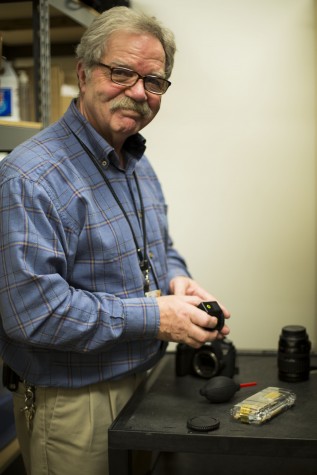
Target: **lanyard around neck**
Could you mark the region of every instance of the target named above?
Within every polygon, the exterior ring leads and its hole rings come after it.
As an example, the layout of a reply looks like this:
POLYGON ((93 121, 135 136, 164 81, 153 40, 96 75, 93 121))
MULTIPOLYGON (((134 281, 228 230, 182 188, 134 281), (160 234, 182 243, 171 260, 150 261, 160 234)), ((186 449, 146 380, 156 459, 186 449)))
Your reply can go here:
MULTIPOLYGON (((131 222, 128 215, 121 202, 110 181, 104 172, 100 164, 95 156, 75 133, 71 131, 75 137, 92 161, 100 173, 108 187, 113 197, 117 203, 128 224, 136 247, 140 268, 144 277, 144 293, 147 294, 150 290, 150 281, 149 277, 150 265, 147 253, 147 237, 146 230, 145 211, 142 194, 137 176, 134 170, 133 174, 138 193, 140 203, 141 215, 141 222, 143 237, 143 252, 139 245, 131 222)), ((154 271, 153 274, 157 288, 160 288, 154 271)))

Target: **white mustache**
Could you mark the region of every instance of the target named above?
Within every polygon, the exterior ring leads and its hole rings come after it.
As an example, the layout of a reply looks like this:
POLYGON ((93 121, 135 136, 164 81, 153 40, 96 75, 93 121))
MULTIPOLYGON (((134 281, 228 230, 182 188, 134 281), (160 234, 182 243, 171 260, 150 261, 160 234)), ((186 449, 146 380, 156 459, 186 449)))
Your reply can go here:
POLYGON ((127 110, 131 110, 136 112, 140 114, 141 116, 145 117, 149 117, 151 114, 151 110, 150 108, 146 102, 140 103, 139 103, 128 97, 123 97, 121 98, 113 99, 110 106, 110 110, 113 112, 120 109, 127 110))

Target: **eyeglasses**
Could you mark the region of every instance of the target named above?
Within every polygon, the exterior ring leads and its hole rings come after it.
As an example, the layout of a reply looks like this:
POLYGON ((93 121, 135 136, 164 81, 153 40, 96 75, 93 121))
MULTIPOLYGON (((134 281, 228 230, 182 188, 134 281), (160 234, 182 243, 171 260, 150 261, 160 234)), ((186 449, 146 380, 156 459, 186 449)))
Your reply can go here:
POLYGON ((132 70, 127 68, 121 67, 111 67, 107 65, 100 62, 95 65, 106 68, 110 70, 110 77, 112 82, 119 85, 127 87, 131 87, 135 85, 139 79, 143 80, 144 89, 149 92, 154 94, 161 95, 165 93, 171 84, 171 82, 167 80, 157 76, 153 75, 149 75, 143 76, 132 70))

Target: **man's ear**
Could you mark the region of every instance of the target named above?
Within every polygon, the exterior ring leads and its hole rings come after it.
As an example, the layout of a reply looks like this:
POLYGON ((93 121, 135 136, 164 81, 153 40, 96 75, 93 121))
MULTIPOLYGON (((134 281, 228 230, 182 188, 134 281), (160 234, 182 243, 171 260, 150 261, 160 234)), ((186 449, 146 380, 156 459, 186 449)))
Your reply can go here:
POLYGON ((80 90, 85 86, 86 82, 86 74, 85 69, 82 62, 80 61, 79 61, 76 66, 76 69, 78 81, 78 85, 80 90))

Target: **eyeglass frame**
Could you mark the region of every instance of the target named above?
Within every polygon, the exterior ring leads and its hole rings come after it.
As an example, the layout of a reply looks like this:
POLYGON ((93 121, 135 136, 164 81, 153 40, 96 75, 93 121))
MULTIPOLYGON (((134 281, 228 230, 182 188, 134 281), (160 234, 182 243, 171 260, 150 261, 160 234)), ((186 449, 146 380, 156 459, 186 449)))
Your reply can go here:
POLYGON ((141 79, 142 79, 144 88, 146 91, 156 95, 161 95, 165 94, 168 89, 171 85, 172 83, 168 80, 159 76, 153 75, 149 75, 143 76, 141 75, 137 72, 129 68, 118 66, 116 66, 112 67, 108 65, 101 62, 96 62, 95 65, 98 66, 104 67, 110 70, 110 78, 113 83, 119 85, 123 87, 132 87, 141 79), (131 72, 136 75, 136 79, 134 83, 129 85, 120 83, 116 81, 114 81, 112 77, 113 71, 113 70, 117 69, 131 72), (150 91, 146 86, 146 79, 148 78, 155 78, 161 80, 166 84, 167 84, 166 89, 166 90, 162 92, 158 92, 150 91))

